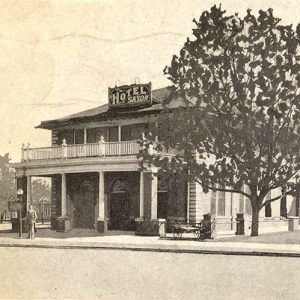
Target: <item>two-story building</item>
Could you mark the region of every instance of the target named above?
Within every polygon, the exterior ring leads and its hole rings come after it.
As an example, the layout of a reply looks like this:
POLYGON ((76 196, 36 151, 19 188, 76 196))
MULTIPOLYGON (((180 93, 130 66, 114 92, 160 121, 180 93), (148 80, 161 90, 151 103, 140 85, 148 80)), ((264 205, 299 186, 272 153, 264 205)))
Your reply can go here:
MULTIPOLYGON (((233 229, 233 221, 238 211, 251 216, 251 205, 245 197, 230 193, 214 192, 204 194, 199 184, 183 182, 179 176, 167 182, 153 175, 154 170, 141 171, 137 155, 140 149, 138 141, 163 108, 162 102, 169 94, 169 90, 165 88, 151 91, 151 84, 130 85, 109 89, 109 103, 59 119, 41 122, 37 127, 51 131, 52 143, 51 147, 33 148, 22 146, 22 162, 14 164, 17 177, 17 187, 23 189, 24 211, 31 201, 31 177, 51 177, 51 224, 53 229, 82 228, 95 228, 102 233, 108 230, 135 230, 140 227, 140 233, 150 234, 156 232, 159 218, 172 219, 181 219, 192 222, 200 221, 205 213, 209 212, 217 218, 220 228, 233 229)), ((274 203, 272 209, 269 205, 261 214, 261 218, 280 217, 285 213, 296 214, 299 210, 299 199, 288 204, 274 203)), ((174 110, 183 104, 179 99, 174 99, 170 104, 174 110)))

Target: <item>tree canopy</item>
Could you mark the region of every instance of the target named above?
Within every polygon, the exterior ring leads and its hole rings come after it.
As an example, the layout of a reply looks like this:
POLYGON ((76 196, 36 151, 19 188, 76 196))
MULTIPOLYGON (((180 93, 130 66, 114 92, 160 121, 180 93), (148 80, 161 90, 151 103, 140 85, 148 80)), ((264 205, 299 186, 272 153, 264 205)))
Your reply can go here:
POLYGON ((4 155, 0 155, 0 214, 4 214, 3 213, 8 211, 8 202, 16 200, 15 180, 15 176, 14 171, 9 165, 10 161, 9 155, 8 153, 4 155))
POLYGON ((195 180, 203 186, 204 193, 212 189, 241 193, 250 199, 252 207, 252 235, 258 235, 258 213, 267 203, 280 198, 276 197, 267 201, 265 197, 271 190, 284 186, 287 194, 295 193, 299 188, 300 110, 300 24, 295 28, 291 25, 283 25, 280 19, 273 16, 272 8, 266 11, 260 10, 257 17, 249 9, 243 18, 238 15, 229 15, 220 7, 213 6, 210 11, 203 12, 198 20, 194 20, 193 37, 187 39, 178 56, 174 55, 170 65, 165 68, 164 72, 173 84, 170 95, 165 101, 165 108, 158 118, 156 126, 153 126, 145 144, 147 150, 152 143, 156 152, 144 151, 142 155, 149 164, 159 167, 160 172, 181 172, 188 169, 188 180, 195 180), (179 150, 171 160, 161 154, 162 148, 179 150), (169 103, 175 99, 180 99, 185 103, 180 109, 170 109, 169 103), (249 187, 249 193, 242 190, 243 183, 249 187))

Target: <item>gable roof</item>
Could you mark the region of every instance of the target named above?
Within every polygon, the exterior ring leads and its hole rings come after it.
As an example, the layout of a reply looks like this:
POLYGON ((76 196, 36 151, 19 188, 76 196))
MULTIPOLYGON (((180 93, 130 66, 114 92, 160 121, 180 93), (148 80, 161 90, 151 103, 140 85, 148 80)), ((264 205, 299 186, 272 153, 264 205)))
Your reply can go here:
MULTIPOLYGON (((36 128, 50 129, 56 127, 60 125, 75 124, 79 122, 97 120, 105 120, 117 118, 126 118, 151 114, 159 113, 163 108, 162 102, 171 94, 169 87, 165 87, 152 91, 152 96, 153 102, 151 106, 136 107, 124 108, 109 108, 109 104, 106 104, 90 109, 66 116, 58 119, 43 121, 36 128)), ((178 98, 168 104, 169 108, 175 108, 184 105, 182 101, 178 98)))

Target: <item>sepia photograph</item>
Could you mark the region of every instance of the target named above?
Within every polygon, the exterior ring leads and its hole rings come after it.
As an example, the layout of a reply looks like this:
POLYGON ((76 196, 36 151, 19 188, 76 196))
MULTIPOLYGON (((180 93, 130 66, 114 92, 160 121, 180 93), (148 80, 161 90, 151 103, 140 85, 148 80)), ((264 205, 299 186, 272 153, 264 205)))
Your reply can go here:
POLYGON ((299 299, 300 289, 300 2, 293 0, 212 1, 193 0, 0 0, 0 211, 0 299, 150 299, 233 299, 258 300, 281 299, 299 299))

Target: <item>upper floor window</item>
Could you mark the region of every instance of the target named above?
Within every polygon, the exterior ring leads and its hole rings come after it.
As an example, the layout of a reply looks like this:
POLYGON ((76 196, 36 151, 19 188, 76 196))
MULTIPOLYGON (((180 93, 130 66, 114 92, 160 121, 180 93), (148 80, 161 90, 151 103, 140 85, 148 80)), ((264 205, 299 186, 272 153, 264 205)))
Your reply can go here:
POLYGON ((147 124, 133 124, 129 125, 123 126, 121 128, 121 141, 140 140, 142 137, 143 132, 145 132, 148 128, 147 124))
POLYGON ((74 144, 74 130, 72 129, 65 129, 67 130, 63 130, 59 131, 58 138, 58 145, 60 145, 62 144, 64 139, 65 139, 67 144, 74 144))
POLYGON ((84 142, 84 129, 65 129, 67 130, 62 130, 59 132, 58 139, 58 145, 60 145, 62 144, 64 139, 65 139, 67 144, 69 145, 76 144, 83 144, 84 142))
POLYGON ((83 144, 84 142, 84 129, 78 129, 74 130, 74 144, 83 144))
POLYGON ((100 127, 96 128, 89 128, 86 130, 87 138, 87 143, 98 143, 101 138, 101 136, 103 136, 105 141, 109 140, 108 139, 108 128, 106 127, 100 127))
POLYGON ((103 135, 105 142, 118 142, 120 138, 122 142, 125 141, 138 140, 142 138, 142 133, 148 130, 148 124, 129 124, 131 125, 126 125, 119 127, 119 126, 104 127, 86 128, 86 138, 85 135, 85 129, 70 129, 60 130, 58 133, 58 145, 62 144, 65 138, 67 145, 80 144, 84 144, 85 138, 87 143, 98 143, 103 135), (119 128, 121 129, 119 133, 119 128))

